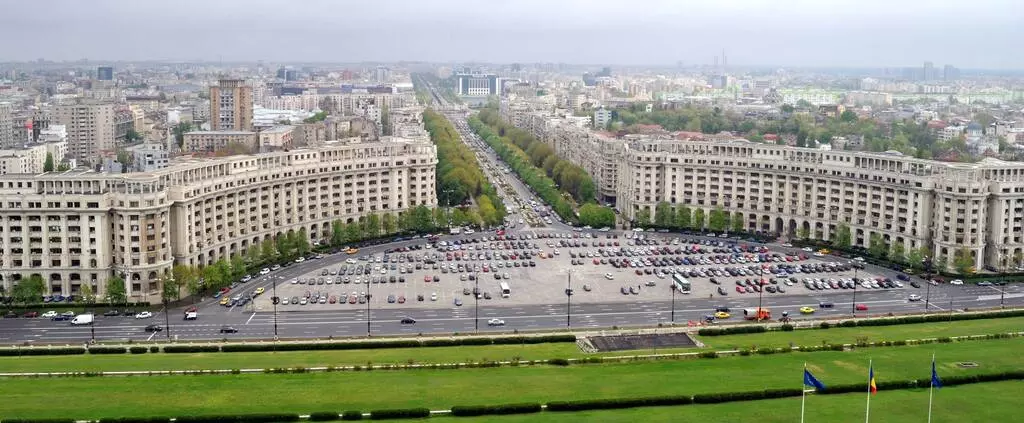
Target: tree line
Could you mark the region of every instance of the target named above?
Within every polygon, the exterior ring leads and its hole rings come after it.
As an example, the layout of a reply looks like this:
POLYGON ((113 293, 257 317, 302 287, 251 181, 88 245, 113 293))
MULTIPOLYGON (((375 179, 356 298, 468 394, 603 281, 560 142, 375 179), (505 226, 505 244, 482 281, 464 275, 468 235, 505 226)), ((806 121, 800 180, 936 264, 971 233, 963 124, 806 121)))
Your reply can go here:
POLYGON ((702 208, 691 208, 685 205, 674 205, 663 201, 656 204, 653 217, 649 209, 643 208, 637 212, 633 220, 634 226, 644 228, 651 227, 671 229, 723 232, 727 231, 736 232, 743 232, 747 230, 743 212, 730 213, 720 207, 707 211, 702 208))
POLYGON ((575 201, 582 204, 595 199, 596 189, 592 179, 588 173, 581 167, 556 155, 553 147, 539 140, 532 134, 515 127, 503 121, 495 107, 491 106, 480 111, 477 118, 496 132, 498 136, 503 138, 523 152, 525 156, 533 166, 544 170, 545 174, 557 183, 559 189, 571 195, 575 201))
POLYGON ((436 170, 436 185, 439 204, 457 206, 452 215, 452 223, 460 226, 470 224, 480 227, 502 225, 505 217, 505 208, 496 190, 489 182, 481 169, 474 153, 461 139, 456 130, 446 118, 432 109, 427 109, 423 114, 424 124, 433 142, 437 147, 438 164, 436 170))
MULTIPOLYGON (((924 269, 924 260, 933 258, 931 250, 926 246, 908 249, 900 242, 889 243, 878 233, 870 233, 866 250, 867 255, 876 259, 905 265, 915 271, 924 269)), ((976 273, 974 257, 970 250, 964 246, 955 251, 953 257, 938 257, 934 259, 943 269, 948 261, 957 274, 966 275, 976 273)), ((853 238, 850 226, 845 223, 839 223, 831 237, 829 244, 838 250, 853 251, 866 249, 860 246, 853 246, 853 238)), ((799 230, 796 235, 801 238, 809 238, 811 234, 804 230, 799 230)), ((825 237, 819 230, 815 235, 819 240, 825 237)))

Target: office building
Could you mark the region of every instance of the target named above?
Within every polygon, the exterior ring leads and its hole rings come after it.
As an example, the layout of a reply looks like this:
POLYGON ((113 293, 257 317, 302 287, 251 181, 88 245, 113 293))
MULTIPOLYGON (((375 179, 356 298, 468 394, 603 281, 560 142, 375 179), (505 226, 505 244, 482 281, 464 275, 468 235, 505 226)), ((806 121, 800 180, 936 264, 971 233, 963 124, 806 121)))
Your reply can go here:
POLYGON ((218 85, 210 87, 210 125, 212 131, 251 131, 253 127, 253 107, 252 88, 243 81, 234 79, 221 79, 218 85))
POLYGON ((106 281, 115 275, 122 275, 128 297, 133 301, 159 302, 162 289, 161 278, 170 277, 173 265, 204 266, 260 246, 263 241, 303 229, 311 242, 328 241, 333 221, 352 222, 369 213, 399 213, 416 206, 436 207, 435 185, 436 147, 430 144, 391 138, 382 142, 362 143, 328 142, 324 147, 263 154, 180 161, 152 172, 116 174, 79 170, 39 175, 2 175, 0 181, 0 238, 4 247, 0 253, 0 283, 9 293, 16 282, 37 273, 44 278, 47 294, 80 294, 87 284, 100 299, 106 294, 106 281))
POLYGON ((7 148, 17 144, 15 139, 14 130, 14 123, 13 108, 11 104, 7 102, 0 102, 0 148, 7 148))
POLYGON ((257 133, 250 131, 195 131, 184 134, 183 146, 182 151, 188 153, 214 153, 226 150, 230 148, 237 152, 255 153, 260 151, 257 133))
POLYGON ((936 73, 933 63, 929 61, 925 61, 923 66, 922 73, 922 79, 927 81, 929 80, 933 80, 936 73))
POLYGON ((497 75, 491 74, 468 74, 464 73, 456 75, 457 83, 457 93, 462 96, 471 97, 486 97, 490 95, 496 95, 500 94, 500 79, 497 75))
POLYGON ((113 154, 116 148, 115 139, 115 111, 114 104, 109 102, 84 99, 76 99, 68 103, 60 104, 55 107, 53 118, 54 123, 66 126, 68 141, 68 155, 74 159, 91 163, 98 163, 98 158, 106 154, 113 154))
POLYGON ((169 157, 169 153, 165 144, 157 143, 144 143, 135 146, 127 147, 126 150, 132 157, 131 170, 135 172, 150 172, 168 167, 170 162, 169 157))
POLYGON ((64 159, 67 152, 67 141, 52 141, 8 148, 0 149, 0 174, 36 174, 44 172, 47 156, 52 157, 54 168, 64 159))
POLYGON ((960 79, 960 73, 959 69, 951 65, 945 65, 943 69, 943 80, 948 81, 954 81, 960 79))
POLYGON ((112 81, 114 72, 113 67, 105 66, 101 66, 97 68, 97 80, 104 81, 112 81))

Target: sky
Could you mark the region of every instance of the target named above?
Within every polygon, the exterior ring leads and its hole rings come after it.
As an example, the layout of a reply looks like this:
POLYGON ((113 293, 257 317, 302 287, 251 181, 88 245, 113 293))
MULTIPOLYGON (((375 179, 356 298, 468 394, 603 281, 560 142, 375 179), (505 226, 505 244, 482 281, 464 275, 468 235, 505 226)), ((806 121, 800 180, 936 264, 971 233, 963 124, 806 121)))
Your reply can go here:
POLYGON ((1017 0, 414 0, 0 0, 0 62, 36 60, 155 60, 379 62, 401 61, 521 63, 545 62, 612 65, 709 64, 724 51, 729 64, 744 65, 838 67, 921 66, 925 61, 977 69, 1024 69, 1024 4, 1017 0))

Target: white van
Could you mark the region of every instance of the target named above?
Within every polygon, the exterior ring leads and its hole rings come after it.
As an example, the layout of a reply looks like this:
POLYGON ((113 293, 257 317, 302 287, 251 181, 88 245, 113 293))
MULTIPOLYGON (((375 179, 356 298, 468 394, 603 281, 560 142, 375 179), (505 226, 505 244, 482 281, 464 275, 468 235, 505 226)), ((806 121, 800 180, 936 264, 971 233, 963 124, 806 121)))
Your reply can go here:
POLYGON ((89 325, 93 323, 94 319, 93 314, 81 314, 73 318, 71 322, 72 325, 89 325))

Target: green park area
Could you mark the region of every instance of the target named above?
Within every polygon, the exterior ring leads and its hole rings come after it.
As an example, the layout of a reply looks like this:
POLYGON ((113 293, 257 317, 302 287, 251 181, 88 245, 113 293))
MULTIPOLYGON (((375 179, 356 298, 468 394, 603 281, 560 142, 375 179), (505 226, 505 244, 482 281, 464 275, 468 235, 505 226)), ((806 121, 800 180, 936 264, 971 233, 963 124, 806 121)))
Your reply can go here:
MULTIPOLYGON (((645 422, 650 423, 692 423, 712 421, 755 421, 759 423, 791 423, 799 421, 800 398, 781 399, 709 405, 695 405, 668 407, 656 407, 564 413, 549 412, 514 416, 492 416, 457 420, 473 423, 588 423, 594 422, 611 423, 645 422)), ((1024 390, 1024 382, 1012 381, 970 385, 938 389, 934 393, 932 422, 981 423, 1013 420, 1012 416, 1018 414, 1017 395, 1024 390)), ((877 423, 925 422, 927 417, 928 393, 927 389, 880 392, 871 399, 870 422, 877 423)), ((823 396, 810 395, 807 399, 805 417, 806 422, 860 423, 865 421, 866 394, 844 394, 823 396)))
MULTIPOLYGON (((545 360, 555 358, 580 358, 594 355, 584 353, 573 343, 412 348, 361 350, 299 351, 279 352, 193 353, 167 354, 0 357, 0 372, 52 372, 75 371, 79 372, 169 370, 195 370, 334 366, 380 364, 439 363, 526 360, 545 360)), ((1013 332, 1024 330, 1024 317, 1004 318, 872 327, 837 328, 708 337, 698 337, 709 349, 718 350, 758 347, 783 347, 791 345, 809 345, 888 341, 1013 332)), ((604 356, 614 356, 694 351, 690 349, 647 349, 596 354, 604 356)))
MULTIPOLYGON (((172 416, 197 414, 272 413, 387 409, 417 407, 444 409, 457 405, 474 405, 716 393, 757 390, 767 388, 798 388, 805 363, 825 385, 866 383, 868 363, 872 359, 878 382, 929 378, 931 355, 936 354, 939 373, 945 377, 996 373, 1024 369, 1018 353, 1024 348, 1023 338, 907 346, 859 349, 843 352, 824 352, 742 356, 694 360, 643 361, 611 364, 547 365, 449 370, 384 370, 291 374, 270 374, 46 378, 6 378, 0 386, 0 397, 4 398, 3 417, 72 417, 81 419, 120 416, 172 416), (976 367, 961 367, 962 362, 976 363, 976 367)), ((765 416, 795 420, 791 402, 781 400, 780 410, 765 416)), ((234 367, 249 367, 241 354, 220 353, 238 361, 234 367)), ((665 410, 647 408, 654 418, 666 419, 665 410)), ((820 397, 813 401, 845 403, 845 398, 820 397)), ((752 416, 747 405, 733 405, 733 409, 746 410, 746 417, 752 416)), ((878 398, 902 393, 882 391, 878 398)), ((850 405, 849 415, 856 416, 857 411, 850 405)), ((680 412, 690 412, 687 407, 679 407, 680 412)), ((836 421, 821 417, 816 421, 836 421)), ((544 413, 533 417, 550 418, 544 413)))

